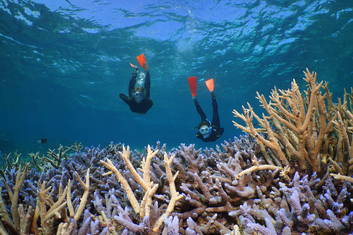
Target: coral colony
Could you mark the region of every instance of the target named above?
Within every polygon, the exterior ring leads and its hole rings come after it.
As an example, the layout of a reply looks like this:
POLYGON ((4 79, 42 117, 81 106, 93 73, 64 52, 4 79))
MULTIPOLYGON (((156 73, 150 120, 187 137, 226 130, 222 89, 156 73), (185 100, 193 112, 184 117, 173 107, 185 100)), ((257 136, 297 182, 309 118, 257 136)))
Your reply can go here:
POLYGON ((195 149, 194 145, 181 145, 167 153, 165 145, 147 146, 146 153, 134 151, 121 144, 111 144, 104 148, 83 148, 78 144, 49 151, 46 155, 32 154, 26 164, 19 164, 20 154, 6 154, 7 167, 2 170, 0 202, 0 234, 38 234, 42 235, 87 234, 185 234, 189 235, 210 234, 353 234, 353 108, 353 94, 346 91, 343 98, 334 103, 326 82, 317 82, 316 74, 305 70, 306 91, 302 92, 294 80, 288 90, 273 89, 268 101, 261 93, 256 95, 266 114, 258 115, 249 103, 241 112, 234 110, 234 125, 248 134, 226 142, 215 148, 195 149))

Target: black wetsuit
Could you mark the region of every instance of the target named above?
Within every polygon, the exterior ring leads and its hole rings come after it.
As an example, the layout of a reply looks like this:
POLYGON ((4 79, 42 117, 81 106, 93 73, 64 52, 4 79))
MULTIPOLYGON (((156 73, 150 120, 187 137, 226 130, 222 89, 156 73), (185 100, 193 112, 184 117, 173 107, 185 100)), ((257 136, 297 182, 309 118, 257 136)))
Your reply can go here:
POLYGON ((137 103, 133 97, 134 88, 137 80, 137 70, 136 70, 132 73, 132 77, 129 83, 129 88, 128 93, 129 91, 129 97, 124 94, 120 93, 120 97, 124 102, 128 104, 131 111, 134 112, 143 114, 145 113, 152 107, 153 103, 151 99, 150 98, 150 74, 147 70, 145 73, 146 77, 144 88, 146 92, 145 98, 139 103, 137 103))
POLYGON ((212 123, 211 123, 207 120, 206 116, 198 102, 197 99, 194 99, 194 102, 196 109, 200 116, 201 120, 201 122, 198 127, 199 128, 203 125, 211 126, 212 127, 212 131, 209 137, 208 138, 204 138, 202 134, 198 131, 196 134, 196 137, 206 142, 209 142, 217 140, 223 133, 225 129, 220 127, 220 122, 218 112, 218 107, 215 95, 211 93, 213 116, 212 123))

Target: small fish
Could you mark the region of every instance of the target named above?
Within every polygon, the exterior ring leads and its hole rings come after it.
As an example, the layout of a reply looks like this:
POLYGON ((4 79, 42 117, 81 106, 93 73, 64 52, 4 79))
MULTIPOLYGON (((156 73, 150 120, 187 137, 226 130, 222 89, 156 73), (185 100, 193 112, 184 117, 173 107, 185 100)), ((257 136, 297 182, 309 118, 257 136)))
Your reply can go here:
POLYGON ((37 142, 37 143, 42 144, 43 144, 47 143, 48 139, 46 138, 40 138, 42 139, 38 139, 37 142))

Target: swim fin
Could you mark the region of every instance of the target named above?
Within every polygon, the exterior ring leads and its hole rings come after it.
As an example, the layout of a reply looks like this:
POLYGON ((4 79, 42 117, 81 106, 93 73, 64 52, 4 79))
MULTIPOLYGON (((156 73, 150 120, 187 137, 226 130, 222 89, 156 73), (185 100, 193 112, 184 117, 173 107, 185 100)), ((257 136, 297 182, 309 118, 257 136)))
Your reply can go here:
POLYGON ((195 97, 197 94, 197 78, 196 76, 192 76, 188 78, 188 80, 190 91, 192 96, 195 97))
POLYGON ((215 79, 211 78, 207 80, 206 79, 205 83, 209 91, 209 92, 213 92, 215 88, 214 81, 214 80, 215 79))
POLYGON ((145 69, 147 69, 147 62, 146 58, 144 54, 139 54, 141 55, 136 56, 137 62, 138 60, 139 65, 145 69))

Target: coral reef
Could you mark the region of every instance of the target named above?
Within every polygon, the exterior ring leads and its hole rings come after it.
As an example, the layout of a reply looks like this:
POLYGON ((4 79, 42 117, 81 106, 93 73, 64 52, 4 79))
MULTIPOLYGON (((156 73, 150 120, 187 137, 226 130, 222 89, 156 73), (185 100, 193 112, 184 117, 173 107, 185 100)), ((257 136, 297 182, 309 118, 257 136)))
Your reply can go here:
POLYGON ((122 234, 126 235, 155 234, 172 235, 177 234, 196 235, 283 234, 353 234, 353 184, 351 175, 352 169, 352 95, 346 92, 344 98, 334 105, 326 83, 317 83, 316 74, 305 71, 307 86, 306 96, 302 96, 296 83, 292 82, 292 89, 285 91, 274 89, 269 103, 261 94, 257 96, 269 115, 260 118, 249 105, 242 115, 234 110, 235 115, 245 121, 246 125, 234 124, 249 134, 225 142, 212 148, 198 149, 193 145, 181 145, 167 152, 165 145, 147 146, 145 152, 131 151, 128 146, 113 143, 103 148, 83 148, 79 145, 51 150, 46 155, 30 154, 31 163, 19 165, 19 154, 7 155, 9 166, 2 169, 0 183, 0 234, 28 234, 45 235, 122 234), (261 126, 255 128, 255 121, 261 126))
POLYGON ((337 104, 333 103, 331 94, 328 89, 328 84, 325 82, 318 83, 316 72, 310 72, 308 69, 304 71, 305 77, 304 79, 307 84, 307 90, 302 94, 295 80, 293 80, 291 89, 285 90, 272 89, 269 103, 264 96, 257 93, 257 98, 267 113, 260 116, 255 113, 250 103, 246 109, 243 105, 243 115, 234 109, 233 115, 246 123, 246 127, 233 120, 234 125, 254 137, 260 146, 268 164, 284 167, 289 167, 308 173, 316 172, 321 175, 326 174, 329 169, 337 173, 351 175, 353 172, 353 97, 353 93, 345 93, 343 100, 339 100, 337 104), (256 123, 260 126, 256 127, 256 123))
POLYGON ((7 169, 4 173, 4 179, 0 181, 1 191, 0 206, 1 234, 252 234, 256 232, 260 234, 287 234, 303 232, 314 233, 318 231, 347 233, 353 231, 353 202, 351 198, 353 191, 352 182, 337 180, 329 175, 324 180, 313 174, 309 176, 297 173, 293 175, 281 168, 253 171, 247 174, 241 174, 245 170, 255 166, 265 165, 266 160, 262 155, 261 150, 254 140, 248 136, 243 136, 232 141, 227 141, 213 149, 195 149, 194 145, 181 145, 167 153, 165 146, 146 147, 147 157, 120 144, 107 146, 106 148, 86 148, 78 152, 71 154, 70 158, 62 160, 58 168, 51 168, 43 173, 26 165, 17 169, 7 169))

